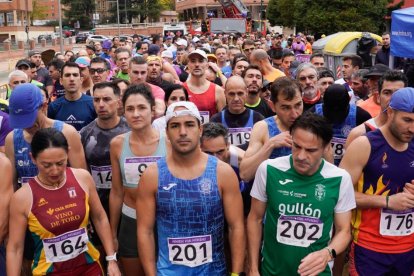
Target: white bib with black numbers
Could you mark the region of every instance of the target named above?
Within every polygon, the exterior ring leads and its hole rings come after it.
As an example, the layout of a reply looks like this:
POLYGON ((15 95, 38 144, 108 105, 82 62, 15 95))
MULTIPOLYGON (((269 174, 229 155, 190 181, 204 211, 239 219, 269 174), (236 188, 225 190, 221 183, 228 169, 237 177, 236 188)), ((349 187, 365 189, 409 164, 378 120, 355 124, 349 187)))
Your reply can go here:
POLYGON ((303 247, 308 247, 316 241, 322 236, 323 228, 323 223, 320 219, 312 217, 300 216, 288 216, 282 215, 278 218, 277 227, 277 233, 276 237, 278 242, 289 245, 303 247))
POLYGON ((112 185, 112 167, 110 166, 95 166, 91 165, 90 167, 92 176, 94 180, 95 184, 98 189, 110 189, 112 185))
POLYGON ((88 237, 87 232, 85 228, 81 228, 73 231, 67 232, 58 236, 51 238, 43 239, 43 246, 46 258, 46 262, 50 263, 67 261, 76 257, 88 249, 87 244, 89 240, 88 237))
POLYGON ((206 235, 204 236, 198 236, 178 238, 168 238, 168 243, 169 259, 172 264, 182 265, 190 267, 194 267, 202 265, 208 263, 212 262, 212 244, 211 235, 206 235))
POLYGON ((411 235, 414 231, 413 217, 414 213, 414 209, 411 209, 403 211, 396 211, 388 209, 381 209, 380 228, 380 234, 386 236, 406 236, 411 235))

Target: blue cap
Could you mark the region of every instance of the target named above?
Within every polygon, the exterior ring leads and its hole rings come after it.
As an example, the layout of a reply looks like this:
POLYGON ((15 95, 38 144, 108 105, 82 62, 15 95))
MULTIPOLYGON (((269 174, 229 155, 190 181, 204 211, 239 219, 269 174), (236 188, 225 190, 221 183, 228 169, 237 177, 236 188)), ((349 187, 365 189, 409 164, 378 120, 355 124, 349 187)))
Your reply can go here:
POLYGON ((394 110, 401 111, 409 113, 414 113, 414 88, 408 87, 397 90, 395 93, 392 94, 389 106, 391 108, 394 110))
POLYGON ((29 83, 25 83, 16 86, 12 92, 10 96, 9 103, 9 112, 10 126, 13 128, 17 128, 21 129, 28 128, 32 127, 37 117, 38 110, 43 103, 43 96, 40 90, 36 85, 29 83))

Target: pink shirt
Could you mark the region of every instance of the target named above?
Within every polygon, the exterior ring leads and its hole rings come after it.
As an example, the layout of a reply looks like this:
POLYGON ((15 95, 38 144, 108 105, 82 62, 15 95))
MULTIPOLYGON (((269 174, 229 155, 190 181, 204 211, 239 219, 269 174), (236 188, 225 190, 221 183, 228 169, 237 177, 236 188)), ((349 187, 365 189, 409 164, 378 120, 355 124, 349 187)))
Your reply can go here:
POLYGON ((152 93, 155 99, 159 99, 163 101, 164 101, 165 94, 164 90, 160 87, 149 83, 145 83, 150 86, 152 90, 152 93))

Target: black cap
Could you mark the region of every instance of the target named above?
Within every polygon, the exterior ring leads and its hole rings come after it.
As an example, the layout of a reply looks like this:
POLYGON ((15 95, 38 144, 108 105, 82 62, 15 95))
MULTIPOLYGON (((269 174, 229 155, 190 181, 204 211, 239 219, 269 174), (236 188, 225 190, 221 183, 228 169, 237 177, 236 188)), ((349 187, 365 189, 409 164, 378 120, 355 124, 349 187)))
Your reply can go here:
POLYGON ((381 77, 383 74, 391 70, 390 69, 388 66, 387 66, 383 64, 376 64, 370 68, 368 73, 364 76, 367 78, 377 76, 381 77))
POLYGON ((25 59, 22 59, 17 62, 15 67, 17 68, 21 66, 28 66, 26 67, 30 68, 30 61, 29 61, 25 59))
POLYGON ((349 111, 349 107, 350 97, 348 92, 344 85, 340 84, 333 84, 327 88, 323 97, 323 112, 325 117, 332 123, 340 123, 344 121, 347 116, 349 111))
POLYGON ((86 49, 87 48, 95 52, 96 50, 94 45, 88 44, 90 45, 86 45, 86 49))
POLYGON ((149 57, 151 55, 158 55, 159 51, 160 53, 160 48, 159 46, 155 44, 151 44, 150 46, 149 44, 148 53, 149 57))

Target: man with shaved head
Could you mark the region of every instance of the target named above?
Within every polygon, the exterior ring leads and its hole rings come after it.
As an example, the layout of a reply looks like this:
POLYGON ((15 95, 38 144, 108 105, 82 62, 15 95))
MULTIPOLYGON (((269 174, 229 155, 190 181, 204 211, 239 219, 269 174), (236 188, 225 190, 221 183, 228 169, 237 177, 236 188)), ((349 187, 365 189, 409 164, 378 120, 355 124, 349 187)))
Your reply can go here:
POLYGON ((245 104, 247 96, 247 87, 244 81, 244 79, 239 76, 232 76, 227 81, 225 87, 225 95, 227 103, 227 107, 222 111, 214 115, 211 119, 212 122, 222 123, 225 127, 229 128, 229 140, 232 145, 240 146, 246 144, 250 139, 251 128, 252 130, 253 124, 265 118, 261 114, 245 107, 245 104))
POLYGON ((269 57, 265 50, 261 49, 257 49, 252 52, 252 53, 250 57, 250 62, 252 65, 256 65, 260 67, 264 78, 265 79, 270 82, 272 82, 278 78, 286 75, 281 71, 273 67, 271 63, 270 62, 269 57))

